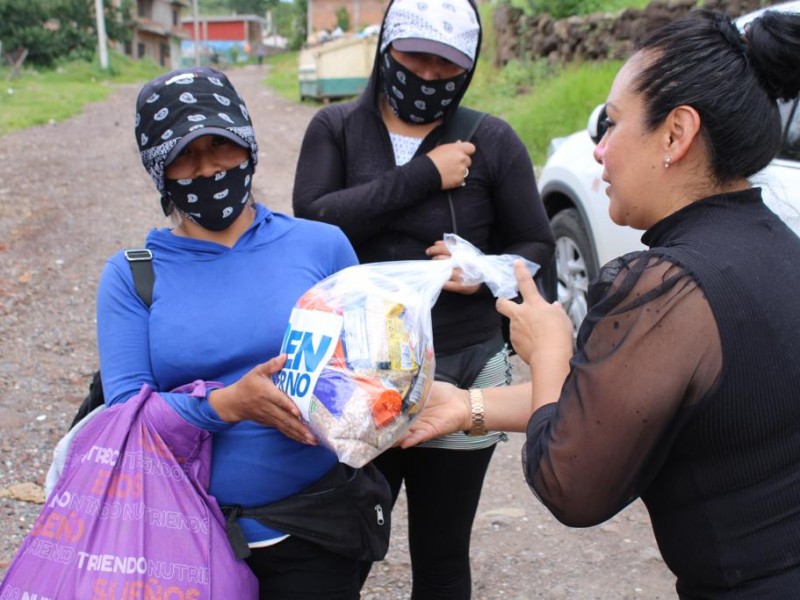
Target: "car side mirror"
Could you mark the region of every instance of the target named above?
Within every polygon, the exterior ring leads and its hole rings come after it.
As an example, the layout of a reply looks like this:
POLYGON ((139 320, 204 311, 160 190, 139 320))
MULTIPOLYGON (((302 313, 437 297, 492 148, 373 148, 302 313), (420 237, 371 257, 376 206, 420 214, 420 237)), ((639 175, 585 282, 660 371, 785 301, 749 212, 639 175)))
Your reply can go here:
POLYGON ((606 105, 602 104, 595 107, 588 120, 587 129, 590 137, 595 144, 598 144, 607 131, 607 120, 606 105))

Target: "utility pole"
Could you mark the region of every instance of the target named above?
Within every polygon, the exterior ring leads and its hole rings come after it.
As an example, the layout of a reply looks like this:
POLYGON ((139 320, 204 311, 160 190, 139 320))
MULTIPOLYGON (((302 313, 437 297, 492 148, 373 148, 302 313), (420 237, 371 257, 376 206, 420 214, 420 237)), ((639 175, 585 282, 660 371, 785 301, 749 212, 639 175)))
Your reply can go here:
POLYGON ((107 70, 108 66, 107 34, 106 34, 104 13, 103 0, 95 0, 96 18, 96 26, 98 38, 98 48, 100 65, 103 70, 107 70))
POLYGON ((310 35, 311 35, 313 28, 313 0, 307 0, 307 17, 306 38, 304 41, 304 43, 308 41, 310 35))
POLYGON ((198 0, 192 0, 193 8, 193 25, 194 47, 195 66, 200 66, 200 53, 199 38, 198 29, 199 25, 198 21, 199 19, 199 15, 198 0))

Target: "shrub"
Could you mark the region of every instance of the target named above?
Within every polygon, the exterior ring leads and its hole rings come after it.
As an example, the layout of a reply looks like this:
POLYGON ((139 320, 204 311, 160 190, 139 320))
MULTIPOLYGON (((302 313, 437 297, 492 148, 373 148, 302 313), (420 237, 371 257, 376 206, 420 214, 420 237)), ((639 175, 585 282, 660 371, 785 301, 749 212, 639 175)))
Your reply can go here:
POLYGON ((548 13, 554 18, 559 19, 578 14, 587 14, 598 11, 602 9, 603 2, 596 0, 529 0, 533 14, 548 13))

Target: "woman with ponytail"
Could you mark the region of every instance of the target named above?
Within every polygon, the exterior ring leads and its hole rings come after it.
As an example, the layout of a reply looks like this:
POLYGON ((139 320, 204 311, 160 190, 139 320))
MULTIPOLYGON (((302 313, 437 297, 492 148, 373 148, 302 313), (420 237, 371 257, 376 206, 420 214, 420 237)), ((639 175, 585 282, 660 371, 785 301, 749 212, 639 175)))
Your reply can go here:
MULTIPOLYGON (((639 497, 647 507, 664 561, 676 575, 680 598, 796 598, 800 587, 800 274, 800 238, 763 203, 761 191, 747 180, 773 160, 781 144, 780 100, 796 98, 800 85, 800 15, 767 10, 741 31, 719 13, 702 11, 667 25, 646 38, 618 73, 607 100, 608 129, 594 152, 606 182, 610 214, 616 223, 642 230, 646 250, 629 254, 607 264, 589 291, 594 304, 579 332, 577 350, 573 355, 570 322, 560 305, 546 303, 518 269, 523 305, 500 300, 497 309, 511 319, 511 342, 531 369, 531 384, 485 391, 485 425, 491 428, 528 432, 523 455, 525 477, 534 493, 561 522, 577 528, 603 523, 639 497)), ((470 403, 466 392, 436 382, 432 396, 403 445, 472 426, 470 403)))

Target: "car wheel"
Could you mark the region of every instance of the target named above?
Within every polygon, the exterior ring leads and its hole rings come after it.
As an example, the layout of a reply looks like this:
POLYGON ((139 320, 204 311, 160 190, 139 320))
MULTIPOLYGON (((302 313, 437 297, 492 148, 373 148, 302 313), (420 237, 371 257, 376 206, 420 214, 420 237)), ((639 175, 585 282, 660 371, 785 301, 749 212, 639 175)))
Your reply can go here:
POLYGON ((575 209, 565 209, 556 214, 550 222, 556 242, 555 255, 558 282, 557 287, 558 300, 564 308, 572 321, 575 336, 588 311, 588 285, 596 273, 596 260, 581 218, 575 209))

